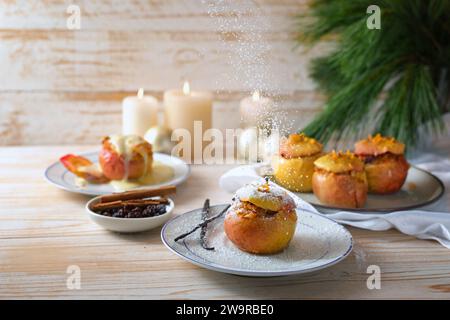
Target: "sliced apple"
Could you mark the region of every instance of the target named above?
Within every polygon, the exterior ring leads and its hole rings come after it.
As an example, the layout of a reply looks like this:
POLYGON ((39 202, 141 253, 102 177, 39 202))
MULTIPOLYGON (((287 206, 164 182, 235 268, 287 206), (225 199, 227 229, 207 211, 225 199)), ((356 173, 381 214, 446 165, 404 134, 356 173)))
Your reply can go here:
POLYGON ((88 159, 84 157, 71 154, 68 154, 60 158, 61 163, 71 172, 77 176, 86 180, 91 183, 97 183, 97 184, 110 182, 109 180, 95 164, 88 159))

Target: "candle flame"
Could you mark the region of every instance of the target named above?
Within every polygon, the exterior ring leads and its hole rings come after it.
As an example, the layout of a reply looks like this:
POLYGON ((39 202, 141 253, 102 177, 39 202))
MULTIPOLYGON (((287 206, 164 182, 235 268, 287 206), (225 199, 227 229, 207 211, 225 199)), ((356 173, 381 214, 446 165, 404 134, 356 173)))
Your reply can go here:
POLYGON ((253 101, 257 101, 260 100, 260 94, 258 90, 255 90, 252 95, 252 99, 253 101))
POLYGON ((139 89, 137 94, 138 98, 142 99, 144 96, 144 90, 145 89, 141 88, 139 89))
POLYGON ((188 81, 185 81, 183 85, 183 92, 185 95, 189 95, 190 93, 190 85, 188 81))

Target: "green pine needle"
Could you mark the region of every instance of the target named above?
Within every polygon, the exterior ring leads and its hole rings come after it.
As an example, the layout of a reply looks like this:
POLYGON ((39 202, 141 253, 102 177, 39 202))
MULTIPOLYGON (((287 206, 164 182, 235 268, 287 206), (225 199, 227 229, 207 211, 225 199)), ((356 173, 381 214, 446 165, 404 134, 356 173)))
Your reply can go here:
POLYGON ((351 137, 360 137, 364 134, 378 132, 395 137, 412 148, 417 145, 420 132, 431 133, 439 133, 443 130, 442 114, 449 111, 450 97, 450 0, 398 0, 394 1, 382 0, 311 0, 310 5, 310 16, 299 16, 301 34, 298 38, 299 43, 313 45, 325 37, 334 37, 337 42, 336 49, 328 55, 314 59, 311 64, 311 76, 328 97, 323 111, 302 131, 324 142, 351 137), (367 7, 374 4, 381 8, 381 30, 371 30, 367 28, 367 7))

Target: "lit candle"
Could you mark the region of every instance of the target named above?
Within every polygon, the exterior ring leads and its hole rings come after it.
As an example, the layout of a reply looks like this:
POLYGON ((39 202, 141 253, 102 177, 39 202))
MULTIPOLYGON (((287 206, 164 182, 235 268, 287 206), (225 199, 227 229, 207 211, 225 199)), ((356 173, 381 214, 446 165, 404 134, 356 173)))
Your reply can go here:
MULTIPOLYGON (((211 128, 212 120, 212 93, 205 91, 192 91, 190 88, 189 82, 185 81, 182 90, 169 90, 164 92, 164 102, 166 126, 172 130, 180 129, 184 129, 188 130, 191 136, 191 151, 194 151, 194 139, 202 138, 205 131, 211 128), (197 136, 194 137, 194 121, 201 121, 201 132, 196 132, 197 136)), ((200 141, 196 141, 200 146, 205 145, 200 141)), ((195 152, 191 152, 192 158, 195 152)))
POLYGON ((259 91, 255 90, 252 95, 241 100, 240 105, 240 113, 241 117, 242 127, 246 128, 255 126, 258 127, 267 127, 269 124, 270 118, 274 116, 273 112, 274 104, 273 100, 267 97, 264 97, 260 95, 259 91))
POLYGON ((146 131, 150 128, 158 124, 158 102, 156 98, 152 96, 148 96, 144 95, 144 91, 141 87, 136 96, 129 96, 124 99, 122 105, 122 130, 124 135, 134 134, 143 137, 146 131))

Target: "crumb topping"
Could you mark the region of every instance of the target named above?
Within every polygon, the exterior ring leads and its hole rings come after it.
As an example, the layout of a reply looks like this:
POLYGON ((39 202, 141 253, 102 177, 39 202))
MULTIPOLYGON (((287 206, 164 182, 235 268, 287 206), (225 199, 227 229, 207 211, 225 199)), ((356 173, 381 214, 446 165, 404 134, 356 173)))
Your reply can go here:
POLYGON ((353 153, 349 151, 343 152, 341 151, 337 152, 334 150, 326 155, 321 157, 314 162, 316 168, 336 173, 340 173, 354 171, 361 171, 364 169, 364 165, 362 161, 353 153))
POLYGON ((362 140, 358 141, 355 145, 355 153, 359 155, 373 155, 377 156, 386 153, 390 153, 394 154, 399 155, 404 153, 405 145, 392 137, 385 137, 378 133, 374 136, 369 135, 367 139, 362 140))

